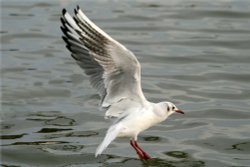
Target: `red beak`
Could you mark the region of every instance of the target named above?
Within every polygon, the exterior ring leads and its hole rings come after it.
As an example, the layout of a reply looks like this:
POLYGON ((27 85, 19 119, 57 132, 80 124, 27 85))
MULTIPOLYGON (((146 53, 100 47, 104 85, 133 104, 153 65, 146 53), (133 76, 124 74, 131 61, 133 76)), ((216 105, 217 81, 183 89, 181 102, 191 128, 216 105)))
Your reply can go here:
POLYGON ((179 113, 184 114, 184 112, 182 110, 178 109, 179 110, 175 110, 175 112, 179 113))

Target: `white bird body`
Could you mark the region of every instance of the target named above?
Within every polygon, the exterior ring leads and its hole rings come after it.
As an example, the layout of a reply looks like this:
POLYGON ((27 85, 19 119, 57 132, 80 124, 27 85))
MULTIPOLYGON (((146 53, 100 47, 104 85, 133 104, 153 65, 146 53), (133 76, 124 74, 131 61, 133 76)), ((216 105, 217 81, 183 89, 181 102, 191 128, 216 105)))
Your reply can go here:
POLYGON ((118 118, 114 124, 108 129, 107 134, 102 143, 97 149, 96 154, 96 156, 102 153, 102 152, 108 145, 110 143, 117 137, 130 137, 136 140, 139 133, 147 129, 152 126, 165 120, 168 116, 168 115, 165 110, 165 107, 163 103, 156 103, 158 104, 148 102, 146 106, 138 107, 132 107, 127 110, 121 115, 118 118))
POLYGON ((160 118, 155 114, 153 110, 153 106, 149 106, 151 107, 135 108, 134 111, 130 111, 127 115, 127 116, 122 117, 117 124, 118 126, 122 126, 123 128, 118 135, 118 137, 124 137, 124 136, 136 138, 139 133, 150 127, 156 123, 159 122, 160 118), (146 120, 148 121, 145 121, 146 120))
POLYGON ((123 119, 117 123, 124 127, 124 129, 120 132, 118 136, 121 137, 127 136, 135 138, 137 138, 137 135, 141 132, 158 123, 161 122, 166 119, 166 115, 163 110, 161 111, 160 111, 156 109, 160 108, 157 104, 151 103, 149 103, 147 107, 138 108, 133 111, 130 113, 123 119))
POLYGON ((75 16, 73 19, 64 8, 61 20, 63 26, 61 28, 64 34, 63 38, 67 45, 66 46, 70 51, 72 56, 89 77, 91 83, 94 88, 96 88, 101 98, 100 109, 106 111, 105 118, 115 118, 115 120, 108 130, 102 143, 98 147, 95 155, 97 156, 102 153, 113 140, 117 137, 131 137, 130 144, 136 151, 140 158, 145 160, 150 159, 150 156, 141 149, 137 143, 137 137, 139 133, 158 123, 163 121, 174 112, 184 113, 173 104, 174 103, 168 102, 152 103, 146 100, 141 87, 141 66, 134 54, 124 46, 112 38, 98 27, 94 23, 88 19, 86 15, 82 12, 78 6, 75 10, 75 16))

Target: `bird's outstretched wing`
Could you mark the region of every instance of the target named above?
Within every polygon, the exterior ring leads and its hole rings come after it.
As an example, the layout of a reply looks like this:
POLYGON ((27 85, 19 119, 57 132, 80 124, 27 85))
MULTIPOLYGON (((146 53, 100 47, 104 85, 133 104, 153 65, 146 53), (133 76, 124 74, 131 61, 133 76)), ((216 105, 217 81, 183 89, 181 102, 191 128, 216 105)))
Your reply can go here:
POLYGON ((74 9, 75 15, 73 19, 65 9, 62 10, 63 15, 61 19, 62 24, 61 28, 64 34, 63 38, 66 43, 66 46, 71 53, 72 56, 80 66, 84 69, 85 73, 89 76, 92 86, 96 88, 101 98, 101 108, 108 108, 124 100, 132 101, 138 103, 142 103, 145 99, 141 87, 141 71, 140 64, 132 52, 112 38, 98 27, 91 21, 87 17, 78 6, 75 10, 74 9))

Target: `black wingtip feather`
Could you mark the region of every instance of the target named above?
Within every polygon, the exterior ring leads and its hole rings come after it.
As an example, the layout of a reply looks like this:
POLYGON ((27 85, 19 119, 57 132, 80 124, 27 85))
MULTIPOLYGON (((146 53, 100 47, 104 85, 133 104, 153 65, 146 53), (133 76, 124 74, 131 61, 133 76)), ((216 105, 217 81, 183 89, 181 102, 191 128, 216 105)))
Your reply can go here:
POLYGON ((65 26, 66 21, 65 20, 62 16, 60 19, 62 24, 65 26))
POLYGON ((80 8, 78 4, 77 6, 77 10, 80 10, 80 8))
POLYGON ((68 39, 76 41, 77 40, 68 34, 70 31, 66 28, 68 27, 61 27, 63 26, 60 27, 62 31, 65 36, 64 35, 65 39, 64 42, 66 40, 69 45, 68 39))
POLYGON ((60 27, 60 28, 63 33, 65 28, 61 26, 60 27))
POLYGON ((62 32, 66 35, 67 35, 67 29, 66 28, 61 26, 62 27, 60 27, 62 32))
POLYGON ((75 54, 71 54, 71 57, 77 61, 79 61, 79 59, 75 56, 73 55, 75 54))
POLYGON ((77 9, 74 9, 75 16, 76 15, 77 15, 78 12, 77 9))
POLYGON ((62 14, 65 15, 67 11, 64 7, 62 10, 62 14))
POLYGON ((73 16, 74 21, 78 24, 79 24, 79 21, 74 17, 73 16))
POLYGON ((63 25, 64 26, 60 26, 61 29, 64 34, 69 30, 63 25))
POLYGON ((66 42, 64 43, 69 44, 67 37, 63 36, 62 35, 62 39, 66 42))
POLYGON ((63 36, 62 35, 62 39, 65 41, 66 45, 66 47, 71 53, 75 52, 71 49, 70 45, 71 46, 70 42, 69 42, 67 37, 63 36))
POLYGON ((66 48, 71 52, 73 52, 69 45, 67 43, 66 48))

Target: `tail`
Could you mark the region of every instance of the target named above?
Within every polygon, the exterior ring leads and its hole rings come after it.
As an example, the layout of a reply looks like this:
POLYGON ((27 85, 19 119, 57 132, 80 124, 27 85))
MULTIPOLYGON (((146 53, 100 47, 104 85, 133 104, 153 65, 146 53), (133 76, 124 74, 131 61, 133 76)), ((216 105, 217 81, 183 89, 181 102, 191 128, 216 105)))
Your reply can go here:
POLYGON ((116 124, 114 125, 112 125, 108 130, 104 139, 100 145, 98 147, 96 151, 95 156, 96 157, 102 153, 108 146, 117 136, 121 130, 122 128, 118 123, 118 125, 116 124))

